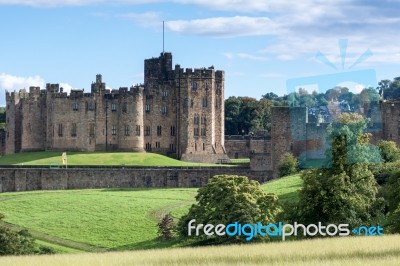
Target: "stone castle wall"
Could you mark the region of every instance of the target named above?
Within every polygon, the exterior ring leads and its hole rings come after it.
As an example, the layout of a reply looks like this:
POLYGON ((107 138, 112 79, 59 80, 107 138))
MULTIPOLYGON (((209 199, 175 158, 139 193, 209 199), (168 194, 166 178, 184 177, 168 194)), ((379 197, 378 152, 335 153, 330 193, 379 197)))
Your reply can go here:
POLYGON ((230 158, 250 158, 252 153, 256 153, 271 152, 271 140, 270 136, 266 136, 258 137, 235 135, 237 136, 225 136, 225 148, 227 153, 230 158))
POLYGON ((6 131, 4 129, 0 129, 0 156, 4 156, 6 152, 6 131))
POLYGON ((200 187, 208 182, 213 175, 226 174, 243 175, 263 183, 270 179, 272 175, 270 171, 251 171, 247 168, 219 168, 211 167, 209 168, 186 169, 172 168, 161 169, 147 168, 140 169, 104 168, 88 168, 84 169, 80 168, 62 169, 36 168, 8 169, 1 169, 0 176, 0 192, 26 191, 35 190, 79 189, 92 188, 135 188, 156 187, 160 188, 169 187, 200 187))
POLYGON ((92 82, 90 94, 80 90, 73 90, 68 96, 58 84, 46 84, 46 90, 31 86, 29 93, 22 90, 18 93, 7 93, 7 130, 11 134, 6 138, 7 154, 23 151, 45 150, 64 151, 150 151, 197 162, 216 162, 221 158, 228 159, 224 146, 224 71, 214 71, 214 68, 190 69, 182 70, 179 65, 172 69, 172 53, 161 53, 160 57, 145 60, 145 70, 144 85, 127 88, 123 87, 118 90, 107 90, 101 75, 96 75, 96 82, 92 82))

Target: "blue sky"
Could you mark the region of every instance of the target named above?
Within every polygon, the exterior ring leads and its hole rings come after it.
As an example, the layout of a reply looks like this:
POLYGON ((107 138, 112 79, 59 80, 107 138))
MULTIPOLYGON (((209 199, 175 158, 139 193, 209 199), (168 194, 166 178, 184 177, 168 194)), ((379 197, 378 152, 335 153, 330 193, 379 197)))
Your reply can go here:
POLYGON ((115 88, 143 82, 143 59, 159 56, 162 51, 162 21, 165 20, 165 50, 173 53, 174 63, 186 67, 207 67, 212 65, 226 72, 225 96, 249 96, 257 98, 269 91, 282 95, 286 92, 286 81, 292 78, 345 72, 368 48, 374 54, 350 70, 375 69, 378 80, 400 76, 400 26, 400 1, 393 0, 373 1, 314 1, 310 0, 296 1, 274 0, 270 1, 218 0, 149 0, 118 0, 114 1, 94 0, 0 0, 0 105, 4 105, 4 90, 12 91, 33 85, 42 86, 46 83, 59 83, 66 88, 84 88, 87 92, 97 73, 101 73, 108 87, 115 88), (345 65, 342 69, 338 39, 348 39, 348 44, 345 65), (338 68, 334 69, 320 61, 315 56, 319 50, 338 68))

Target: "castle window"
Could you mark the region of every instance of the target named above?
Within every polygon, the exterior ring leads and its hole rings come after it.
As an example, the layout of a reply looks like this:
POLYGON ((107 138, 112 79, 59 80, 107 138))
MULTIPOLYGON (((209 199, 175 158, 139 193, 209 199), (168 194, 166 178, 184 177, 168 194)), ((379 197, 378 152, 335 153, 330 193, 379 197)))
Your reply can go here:
POLYGON ((184 101, 184 107, 188 107, 189 106, 189 102, 188 98, 185 98, 184 101))
POLYGON ((117 104, 113 103, 112 102, 111 107, 112 112, 115 112, 116 110, 116 105, 117 104))
POLYGON ((205 149, 205 143, 203 143, 203 152, 205 149))
POLYGON ((77 135, 77 124, 76 123, 72 123, 71 128, 71 135, 72 137, 76 137, 77 135))
POLYGON ((204 88, 205 86, 205 90, 208 90, 209 85, 207 84, 209 83, 205 83, 204 88))
POLYGON ((202 100, 202 105, 203 107, 207 107, 208 105, 208 100, 205 96, 202 100))
POLYGON ((121 110, 122 108, 122 112, 127 112, 127 103, 123 103, 122 106, 121 110))
POLYGON ((197 151, 197 143, 195 141, 195 151, 197 151))
POLYGON ((157 126, 157 136, 161 136, 162 134, 162 127, 161 126, 157 126))
POLYGON ((146 112, 150 112, 150 104, 146 104, 145 106, 145 110, 146 112))
POLYGON ((163 91, 162 94, 163 98, 164 97, 168 96, 168 91, 163 91))
POLYGON ((171 136, 175 136, 175 126, 171 126, 170 131, 171 136))
POLYGON ((206 136, 206 128, 201 128, 201 136, 206 136))
POLYGON ((194 136, 199 136, 199 128, 194 128, 194 136))
POLYGON ((63 135, 63 125, 62 124, 58 124, 58 136, 62 137, 63 135))
POLYGON ((150 136, 151 135, 151 131, 150 126, 146 126, 145 129, 145 136, 150 136))
POLYGON ((167 106, 163 106, 161 111, 163 115, 164 114, 167 114, 167 109, 168 111, 167 106))
POLYGON ((90 137, 94 137, 95 135, 95 125, 94 124, 90 124, 89 135, 90 137))
POLYGON ((199 119, 198 115, 195 115, 194 118, 194 125, 199 125, 199 119))
POLYGON ((151 151, 151 143, 146 143, 145 148, 147 151, 151 151))
POLYGON ((91 101, 88 105, 88 110, 93 111, 95 110, 95 104, 92 102, 91 101))
POLYGON ((136 136, 140 136, 141 134, 141 132, 140 125, 136 125, 136 136))
POLYGON ((78 111, 79 107, 77 102, 74 102, 73 105, 73 111, 78 111))
POLYGON ((192 90, 197 90, 197 83, 196 82, 192 82, 192 90))
POLYGON ((116 127, 114 124, 112 127, 112 135, 116 135, 116 127))
POLYGON ((174 144, 170 144, 169 147, 171 152, 175 152, 174 144))
POLYGON ((156 148, 160 148, 160 142, 156 142, 156 148))
POLYGON ((130 134, 130 129, 129 125, 125 125, 125 136, 129 136, 130 134))

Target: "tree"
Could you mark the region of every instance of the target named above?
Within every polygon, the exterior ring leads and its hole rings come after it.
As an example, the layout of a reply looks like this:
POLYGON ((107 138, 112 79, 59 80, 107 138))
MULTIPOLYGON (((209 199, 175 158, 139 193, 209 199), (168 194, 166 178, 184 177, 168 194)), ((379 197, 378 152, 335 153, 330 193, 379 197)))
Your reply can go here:
POLYGON ((160 238, 164 240, 171 240, 173 237, 173 233, 174 227, 173 218, 168 214, 166 214, 158 224, 158 233, 160 238))
POLYGON ((347 223, 351 226, 358 226, 369 223, 371 219, 379 215, 382 207, 382 199, 377 197, 378 190, 378 186, 371 171, 368 169, 368 163, 375 160, 378 152, 368 145, 369 141, 369 135, 362 132, 366 127, 368 121, 361 116, 353 113, 345 113, 338 116, 338 120, 332 123, 328 130, 328 140, 331 144, 331 148, 327 155, 330 161, 330 168, 314 169, 305 171, 301 176, 304 182, 304 186, 300 192, 300 200, 295 208, 291 218, 295 219, 299 222, 308 223, 312 223, 321 222, 322 224, 339 223, 347 223))
POLYGON ((377 145, 378 148, 380 152, 381 156, 383 162, 394 162, 400 159, 400 151, 397 146, 395 142, 393 141, 380 140, 377 145))
POLYGON ((278 166, 279 176, 281 177, 289 175, 291 175, 297 172, 298 168, 298 161, 296 157, 291 153, 288 152, 283 154, 280 161, 278 166))
MULTIPOLYGON (((11 255, 26 255, 38 253, 54 253, 49 249, 38 248, 35 243, 34 240, 28 232, 27 230, 22 230, 17 232, 13 231, 8 228, 4 226, 0 226, 0 256, 11 255)), ((0 220, 4 218, 4 215, 0 214, 0 220)))
POLYGON ((278 99, 279 96, 276 94, 272 92, 268 92, 270 93, 267 93, 263 95, 262 96, 263 99, 270 100, 274 100, 278 99))
MULTIPOLYGON (((277 197, 275 194, 267 193, 261 189, 260 184, 256 181, 250 181, 246 176, 226 175, 217 175, 210 179, 208 183, 199 189, 196 199, 196 203, 191 206, 188 213, 181 218, 178 224, 178 231, 182 237, 188 237, 188 221, 195 219, 196 224, 211 224, 215 225, 222 224, 227 225, 236 222, 243 224, 255 224, 259 222, 266 224, 275 222, 275 218, 280 209, 277 203, 277 197)), ((200 235, 195 238, 201 243, 207 242, 211 243, 238 242, 242 242, 246 239, 242 236, 231 237, 225 236, 211 236, 200 235)))
POLYGON ((388 228, 391 232, 396 233, 400 233, 400 171, 396 169, 389 177, 388 181, 384 188, 384 192, 386 197, 388 208, 389 213, 388 216, 388 228))
POLYGON ((232 96, 225 100, 225 126, 226 134, 231 135, 235 135, 239 134, 239 124, 238 120, 240 115, 240 111, 242 103, 242 101, 240 97, 236 97, 232 96))

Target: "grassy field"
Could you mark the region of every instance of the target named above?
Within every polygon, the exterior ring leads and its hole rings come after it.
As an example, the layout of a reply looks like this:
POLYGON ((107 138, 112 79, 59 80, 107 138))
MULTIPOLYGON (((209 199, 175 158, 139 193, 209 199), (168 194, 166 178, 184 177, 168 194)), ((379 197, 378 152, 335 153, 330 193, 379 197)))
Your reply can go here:
POLYGON ((0 257, 0 265, 6 266, 31 265, 29 266, 56 265, 60 266, 69 265, 83 265, 87 266, 98 265, 120 266, 125 265, 280 265, 318 266, 323 265, 363 265, 400 265, 400 235, 391 235, 379 237, 342 237, 297 241, 262 244, 240 245, 188 248, 166 249, 142 251, 120 252, 114 252, 98 254, 88 253, 84 254, 64 255, 31 256, 15 257, 0 257))
MULTIPOLYGON (((12 227, 18 226, 29 229, 35 238, 39 239, 43 244, 47 243, 54 246, 58 252, 66 253, 80 251, 130 250, 135 249, 145 249, 176 245, 176 243, 166 243, 157 240, 157 223, 164 214, 171 213, 176 218, 185 214, 194 200, 197 189, 184 188, 186 189, 100 189, 18 192, 0 194, 0 212, 6 216, 5 221, 12 227)), ((267 192, 275 192, 280 198, 294 200, 296 191, 301 187, 301 181, 298 175, 273 181, 262 186, 267 192)))
MULTIPOLYGON (((68 165, 110 165, 143 166, 217 166, 219 164, 207 164, 186 162, 173 159, 169 157, 157 154, 151 153, 116 152, 103 153, 83 152, 67 152, 68 161, 68 165)), ((0 165, 62 165, 61 152, 24 152, 0 157, 0 165)))

